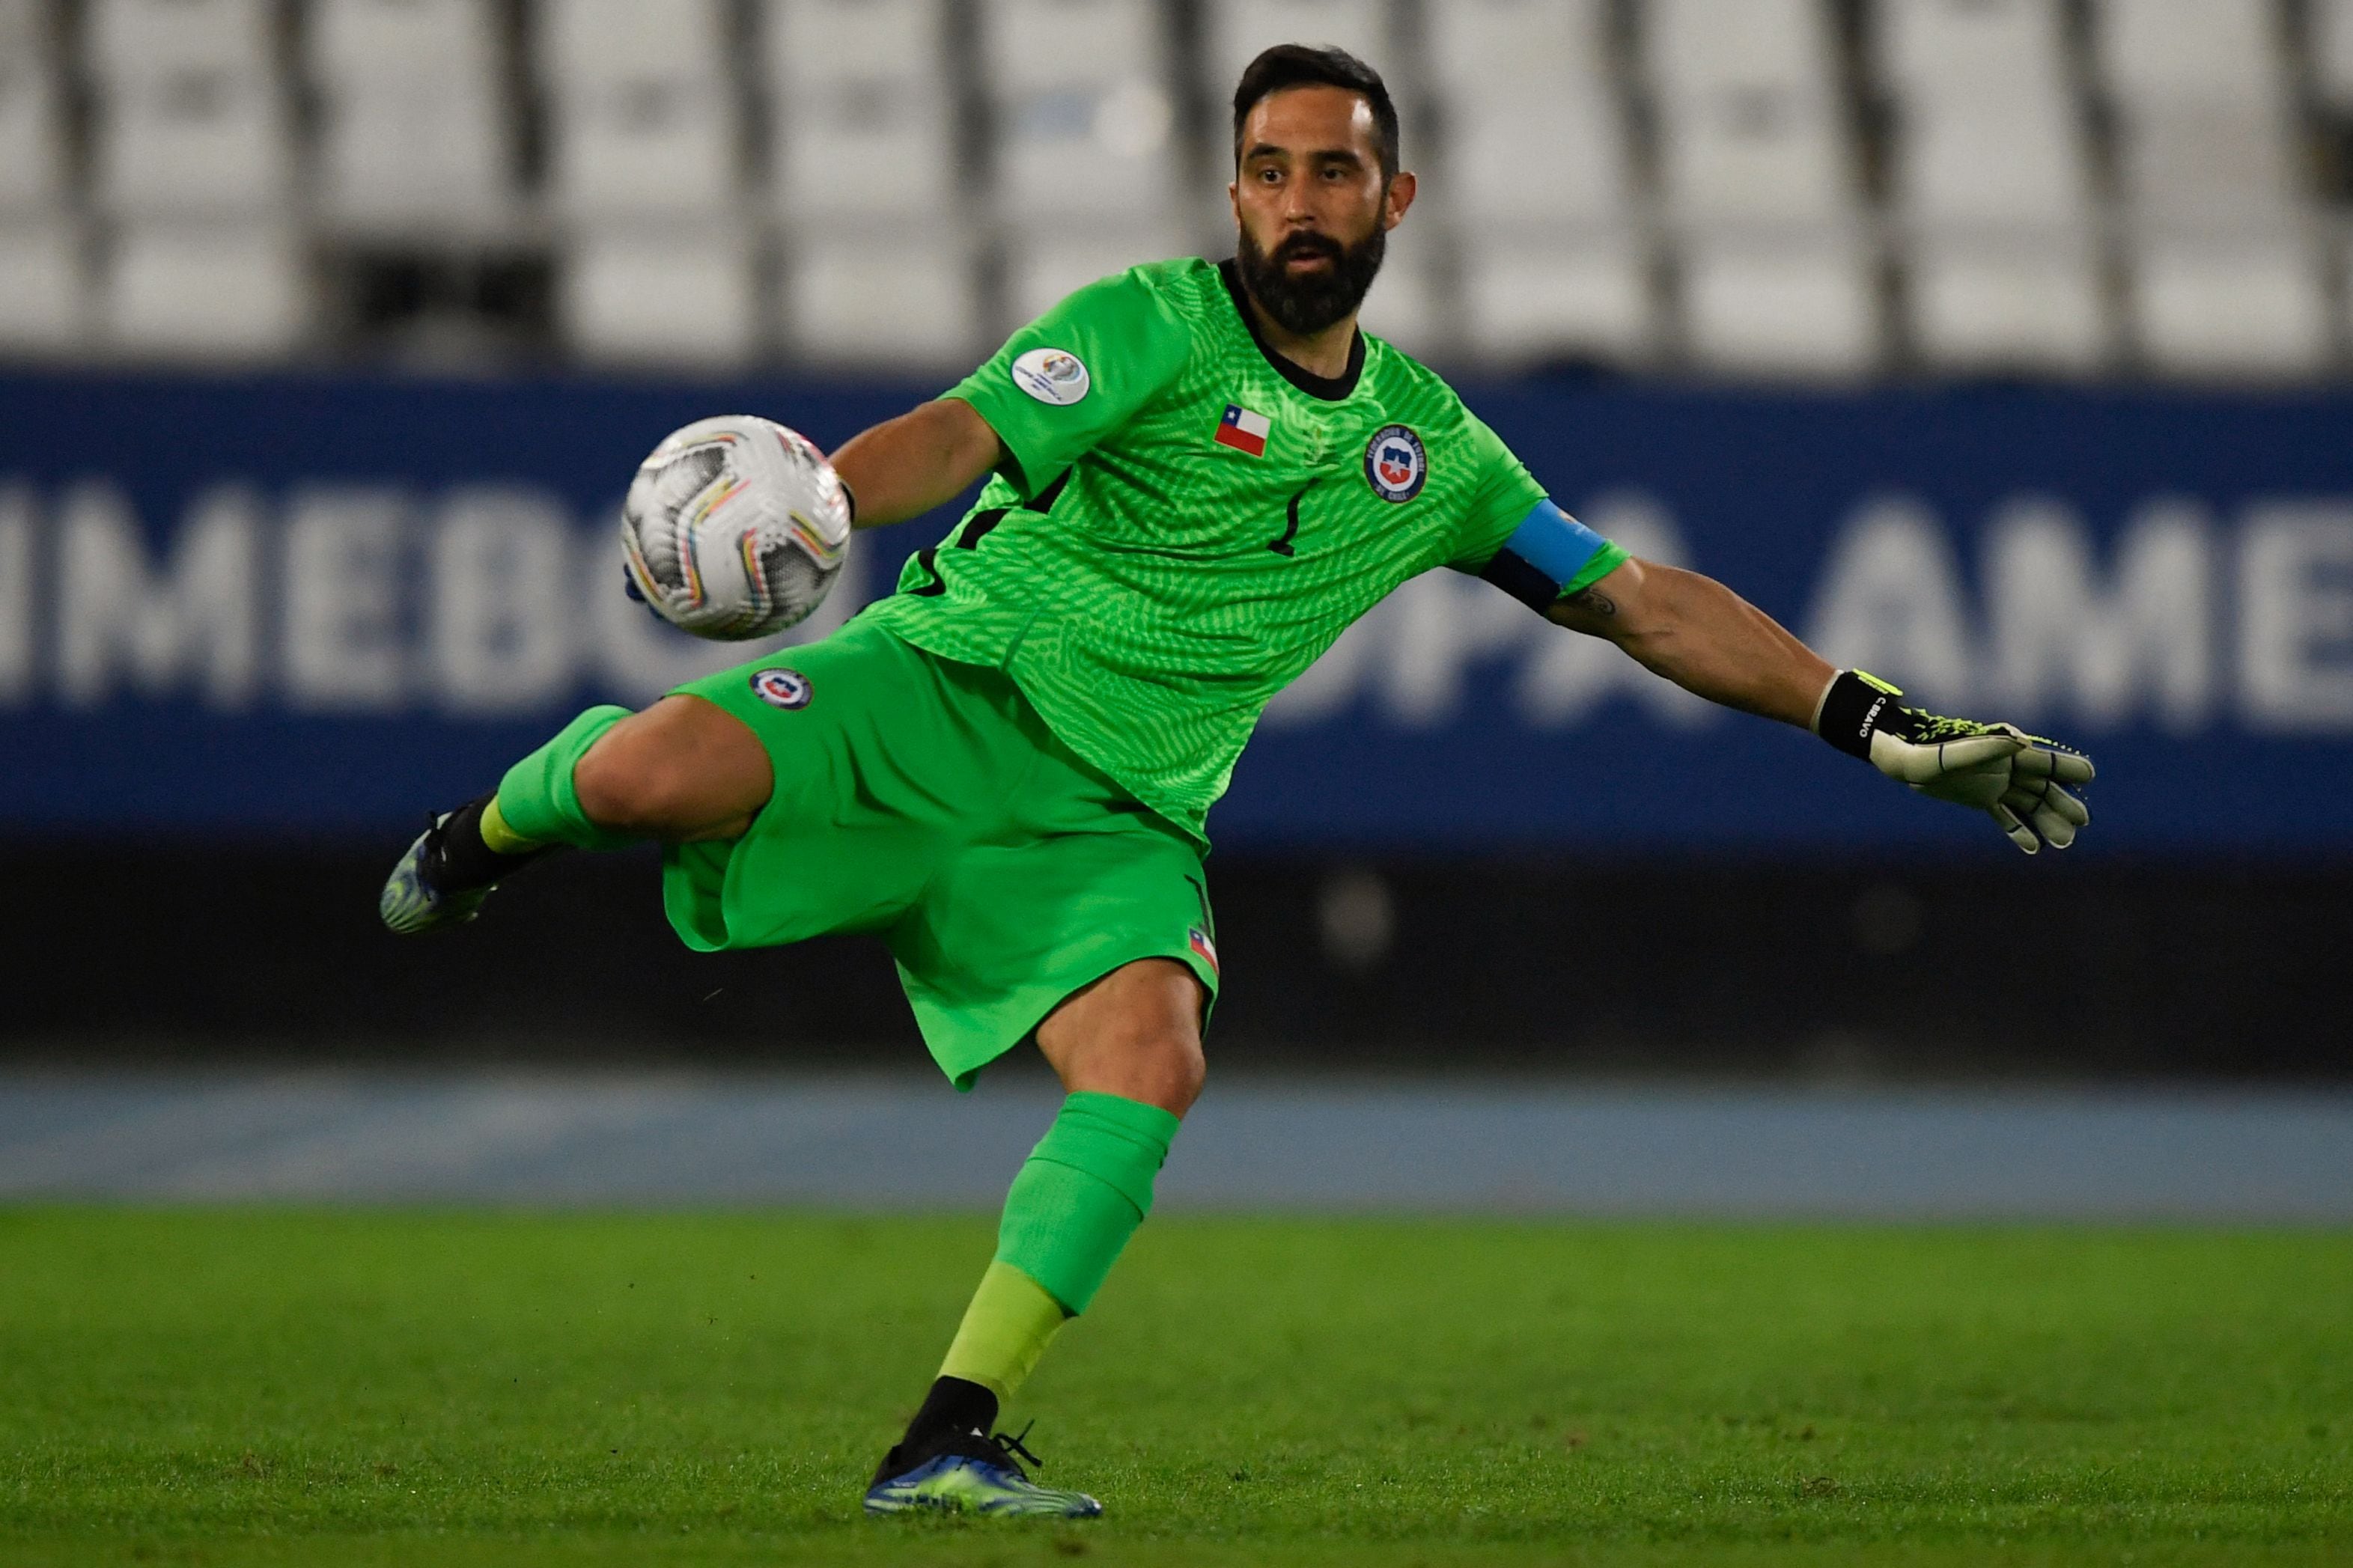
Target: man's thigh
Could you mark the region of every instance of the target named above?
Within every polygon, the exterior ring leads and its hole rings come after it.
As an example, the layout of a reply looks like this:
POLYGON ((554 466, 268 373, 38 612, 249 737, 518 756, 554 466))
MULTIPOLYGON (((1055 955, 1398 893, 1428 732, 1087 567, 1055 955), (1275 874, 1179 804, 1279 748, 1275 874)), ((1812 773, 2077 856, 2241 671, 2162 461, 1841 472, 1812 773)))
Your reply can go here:
POLYGON ((888 634, 856 621, 823 642, 787 649, 682 687, 678 695, 702 700, 741 723, 765 752, 773 779, 766 800, 740 836, 725 841, 677 846, 666 857, 665 903, 673 925, 689 945, 708 950, 780 944, 826 933, 887 930, 922 891, 955 837, 954 795, 987 767, 969 756, 925 658, 888 634))
POLYGON ((1166 959, 1189 971, 1203 995, 1213 1000, 1219 984, 1214 933, 1198 852, 1178 834, 1131 817, 1097 832, 1065 833, 1007 843, 969 845, 952 858, 889 936, 926 1043, 944 1071, 963 1086, 983 1067, 1026 1039, 1065 1001, 1124 966, 1144 959, 1166 959))

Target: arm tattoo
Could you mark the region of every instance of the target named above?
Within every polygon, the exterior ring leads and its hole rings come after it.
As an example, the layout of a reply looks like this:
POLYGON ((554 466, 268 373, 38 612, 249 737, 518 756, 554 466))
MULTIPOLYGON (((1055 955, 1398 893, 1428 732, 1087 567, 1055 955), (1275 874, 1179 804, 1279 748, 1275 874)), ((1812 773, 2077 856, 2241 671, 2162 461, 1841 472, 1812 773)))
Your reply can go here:
POLYGON ((1588 587, 1566 596, 1564 603, 1576 610, 1600 617, 1610 617, 1616 615, 1617 607, 1613 600, 1594 587, 1588 587))

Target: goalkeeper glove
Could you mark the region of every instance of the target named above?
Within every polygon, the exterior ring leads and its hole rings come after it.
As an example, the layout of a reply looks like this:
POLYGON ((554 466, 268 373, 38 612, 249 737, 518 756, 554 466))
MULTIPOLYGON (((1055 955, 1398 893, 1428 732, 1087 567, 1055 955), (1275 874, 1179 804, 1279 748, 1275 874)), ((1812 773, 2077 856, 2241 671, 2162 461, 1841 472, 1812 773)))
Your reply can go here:
POLYGON ((2012 725, 1951 719, 1897 705, 1900 689, 1859 670, 1841 670, 1825 690, 1814 719, 1814 731, 1838 749, 1870 762, 1883 773, 1922 794, 1985 811, 2021 851, 2033 855, 2044 845, 2064 849, 2089 819, 2088 810, 2069 790, 2091 782, 2095 773, 2089 758, 2049 740, 2027 734, 2012 725))

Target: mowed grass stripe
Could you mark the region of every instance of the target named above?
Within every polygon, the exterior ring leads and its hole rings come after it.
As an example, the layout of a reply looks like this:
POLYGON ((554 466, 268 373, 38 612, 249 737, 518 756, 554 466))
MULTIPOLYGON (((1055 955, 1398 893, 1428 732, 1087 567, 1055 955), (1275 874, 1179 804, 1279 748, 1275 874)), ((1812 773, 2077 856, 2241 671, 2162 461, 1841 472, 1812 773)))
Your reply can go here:
POLYGON ((1098 1527, 1045 1529, 865 1520, 856 1510, 864 1478, 929 1378, 993 1235, 975 1218, 12 1210, 0 1215, 0 1560, 13 1562, 924 1562, 1064 1560, 1074 1549, 1124 1563, 1888 1563, 2338 1561, 2353 1551, 2353 1237, 2337 1233, 2028 1228, 1727 1227, 1407 1221, 1155 1220, 1019 1402, 1051 1481, 1096 1491, 1113 1511, 1098 1527))

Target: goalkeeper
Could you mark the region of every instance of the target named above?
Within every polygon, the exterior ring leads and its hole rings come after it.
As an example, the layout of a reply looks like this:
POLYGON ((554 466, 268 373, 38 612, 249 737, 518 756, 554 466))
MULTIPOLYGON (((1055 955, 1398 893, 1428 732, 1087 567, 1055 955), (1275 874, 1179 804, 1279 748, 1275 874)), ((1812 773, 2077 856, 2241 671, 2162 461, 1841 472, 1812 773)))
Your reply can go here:
POLYGON ((1936 717, 1900 706, 1894 687, 1826 663, 1764 614, 1706 577, 1632 559, 1567 516, 1437 375, 1356 329, 1357 310, 1416 192, 1398 163, 1398 121, 1379 77, 1345 53, 1282 46, 1252 62, 1235 96, 1237 258, 1149 264, 1079 290, 942 398, 856 437, 831 458, 865 527, 916 517, 989 475, 977 506, 940 545, 911 559, 895 591, 827 640, 692 683, 640 712, 594 708, 417 840, 384 890, 385 921, 406 932, 470 920, 493 882, 550 848, 662 842, 666 912, 688 945, 715 951, 866 931, 888 942, 928 1048, 959 1089, 1000 1055, 1033 1040, 1069 1096, 1008 1190, 997 1247, 926 1399, 873 1477, 865 1505, 1083 1516, 1093 1500, 1035 1485, 995 1421, 1065 1321, 1084 1311, 1152 1203, 1155 1176, 1203 1080, 1202 1032, 1219 979, 1204 874, 1205 821, 1265 703, 1399 583, 1438 566, 1480 575, 1567 630, 1609 639, 1657 674, 1716 702, 1802 728, 1924 794, 1982 810, 2023 850, 2066 846, 2088 816, 2067 787, 2091 779, 2089 762, 2005 726, 1936 717))

